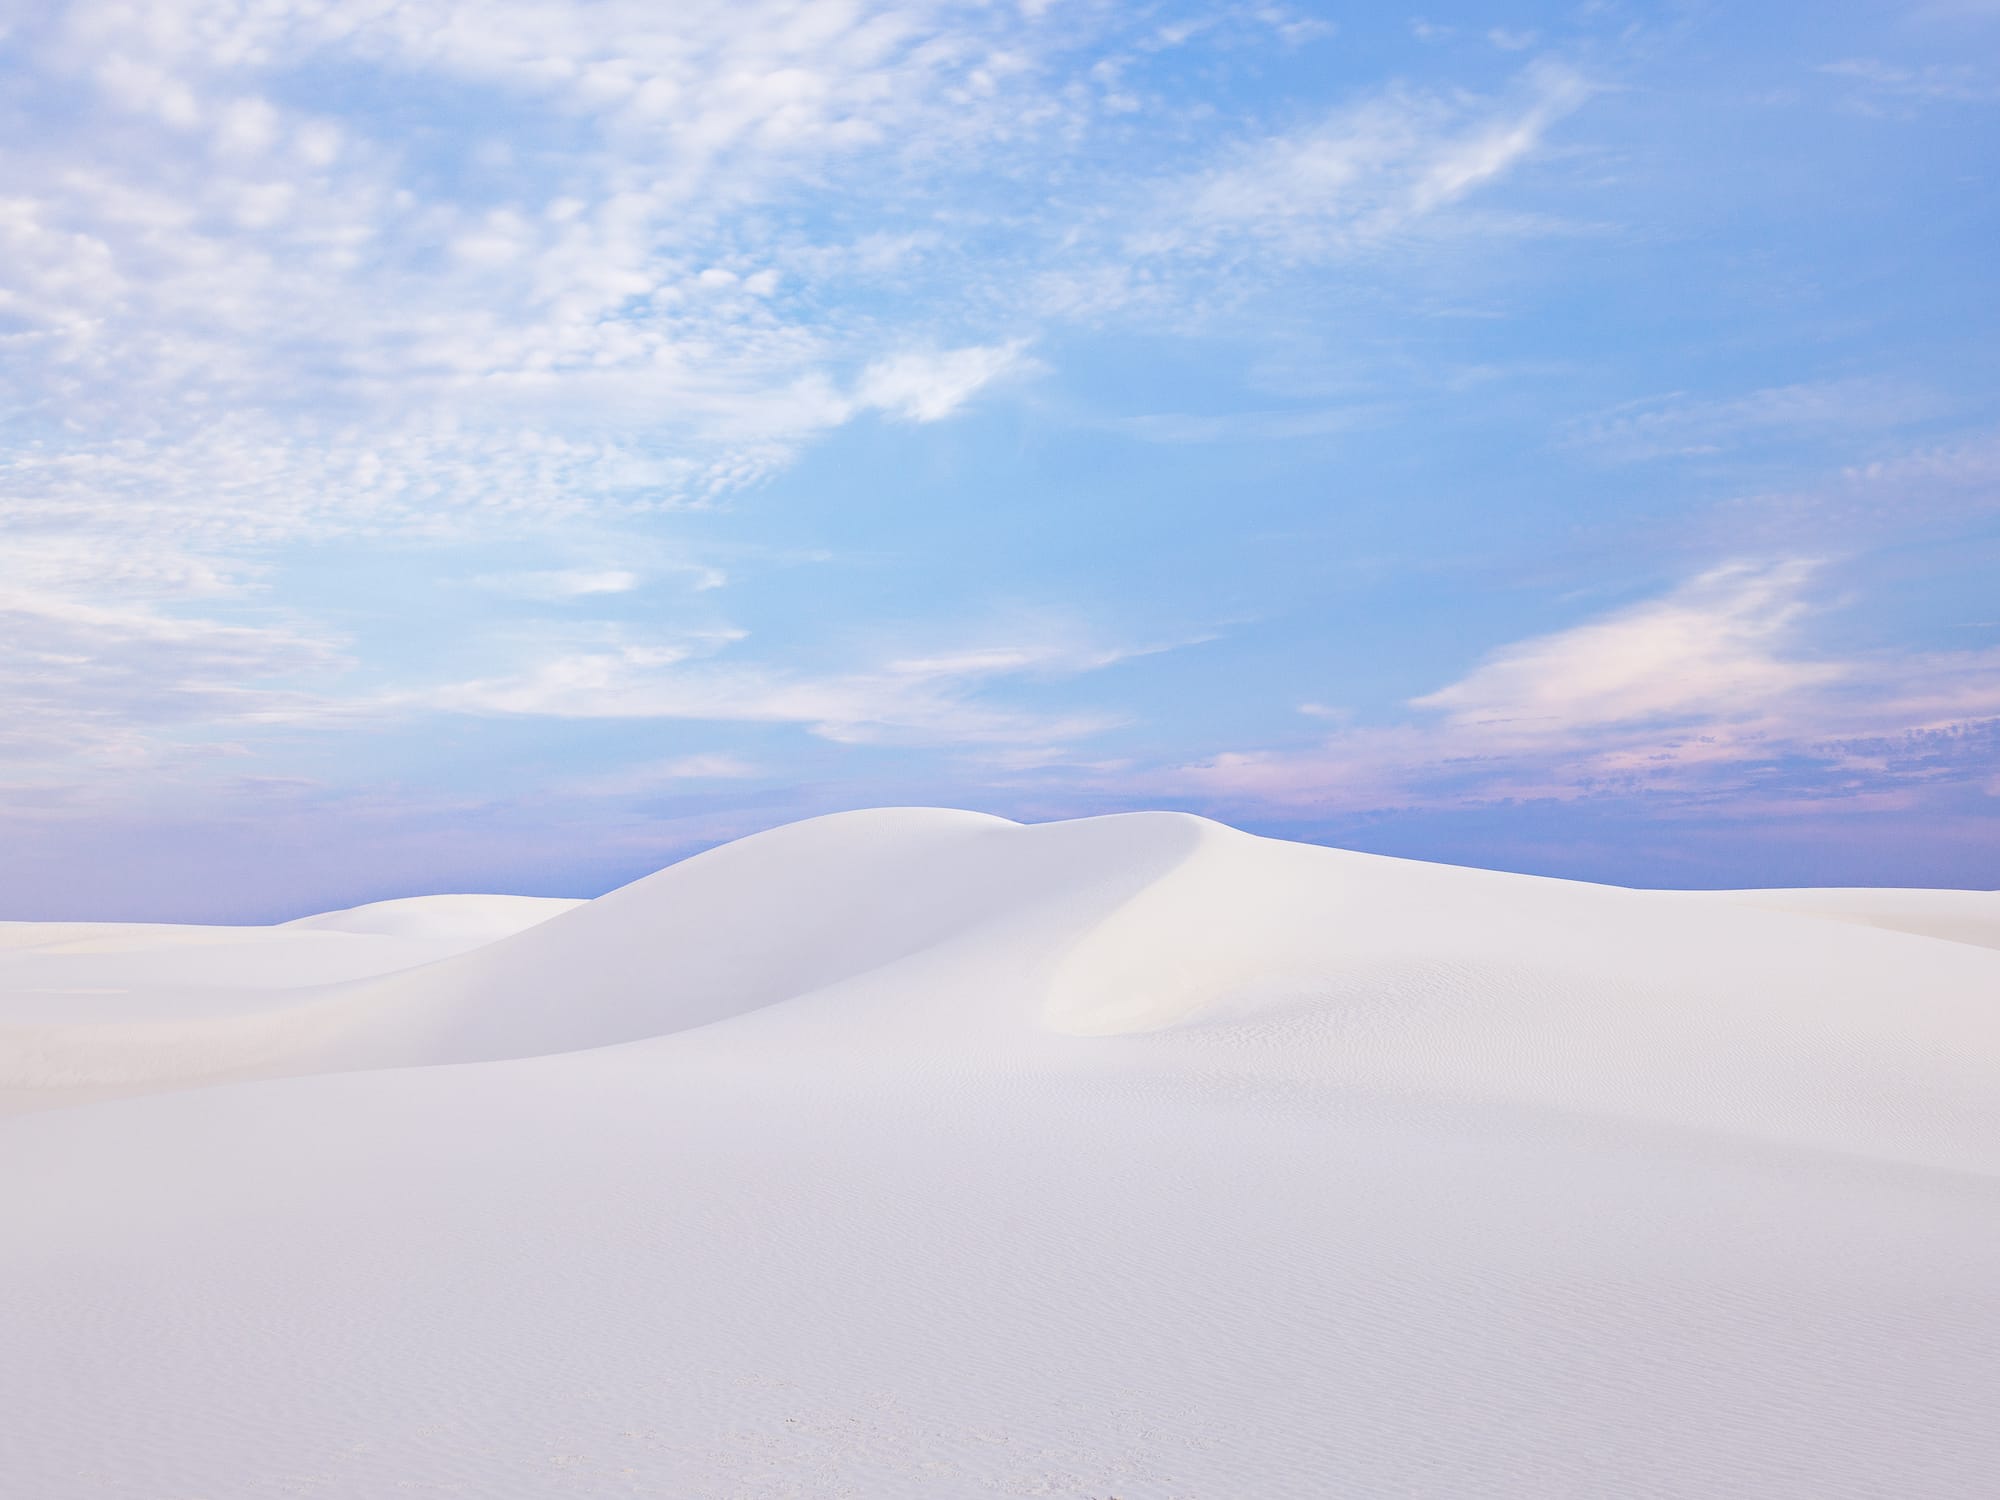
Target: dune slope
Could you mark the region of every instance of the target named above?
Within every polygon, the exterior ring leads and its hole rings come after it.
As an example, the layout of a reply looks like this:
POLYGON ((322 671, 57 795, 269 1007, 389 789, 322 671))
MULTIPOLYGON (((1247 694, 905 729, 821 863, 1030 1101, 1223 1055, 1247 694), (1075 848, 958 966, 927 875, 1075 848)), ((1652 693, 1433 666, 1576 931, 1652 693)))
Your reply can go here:
POLYGON ((1869 893, 1868 919, 1829 921, 1806 892, 1689 896, 1578 885, 1276 843, 1176 814, 1023 826, 973 814, 904 808, 816 819, 716 849, 586 904, 429 897, 206 940, 94 928, 1 946, 0 1083, 24 1112, 0 1122, 0 1186, 21 1209, 0 1232, 0 1400, 15 1417, 15 1468, 36 1495, 1336 1495, 1983 1495, 2000 1492, 2000 1292, 2000 950, 1959 939, 1979 893, 1869 893), (376 944, 372 969, 335 944, 376 944), (148 988, 131 955, 165 964, 148 988))

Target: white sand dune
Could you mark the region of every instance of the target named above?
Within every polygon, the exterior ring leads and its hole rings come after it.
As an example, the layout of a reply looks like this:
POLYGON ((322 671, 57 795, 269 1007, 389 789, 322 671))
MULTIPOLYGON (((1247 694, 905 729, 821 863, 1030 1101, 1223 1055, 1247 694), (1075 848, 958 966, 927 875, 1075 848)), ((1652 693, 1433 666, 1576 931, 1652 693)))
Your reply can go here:
POLYGON ((970 813, 901 809, 822 818, 724 846, 586 904, 461 897, 385 903, 261 930, 0 924, 0 1190, 0 1409, 20 1494, 38 1496, 716 1496, 1994 1496, 2000 1482, 2000 895, 1964 892, 1644 892, 1443 867, 1262 840, 1179 814, 1022 826, 970 813))
POLYGON ((2000 949, 2000 892, 1954 890, 1829 888, 1825 889, 1767 889, 1716 893, 1718 898, 1766 909, 1791 912, 2000 949))
POLYGON ((73 995, 124 996, 123 1004, 97 1008, 142 1018, 158 1014, 164 993, 183 991, 223 992, 298 989, 403 970, 482 946, 582 904, 574 900, 496 896, 433 896, 381 902, 268 927, 138 924, 0 922, 0 1024, 35 1011, 62 1022, 81 1019, 73 995), (52 1004, 36 997, 65 997, 52 1004))

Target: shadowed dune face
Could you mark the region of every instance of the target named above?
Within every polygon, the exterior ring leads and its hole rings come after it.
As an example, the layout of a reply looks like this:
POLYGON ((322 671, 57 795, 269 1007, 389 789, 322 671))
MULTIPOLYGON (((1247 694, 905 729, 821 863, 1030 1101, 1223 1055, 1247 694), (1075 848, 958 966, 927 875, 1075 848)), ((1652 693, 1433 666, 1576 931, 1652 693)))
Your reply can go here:
MULTIPOLYGON (((285 985, 162 985, 116 1006, 71 1006, 76 1021, 17 1003, 0 1084, 18 1091, 176 1086, 207 1079, 528 1056, 667 1035, 825 989, 938 946, 1048 911, 1044 943, 1060 944, 1194 849, 1203 824, 1168 814, 1027 828, 984 815, 923 809, 895 809, 817 818, 709 851, 604 896, 551 914, 504 897, 489 921, 523 930, 399 972, 345 981, 323 951, 348 933, 399 935, 424 922, 440 926, 436 897, 419 912, 400 902, 297 921, 258 935, 290 938, 264 947, 293 968, 285 985)), ((447 908, 443 924, 459 933, 480 923, 480 913, 447 908)))
POLYGON ((1047 955, 1188 857, 1202 839, 1202 821, 1170 813, 1027 827, 983 815, 899 808, 815 819, 709 851, 419 979, 385 982, 381 1031, 361 1045, 382 1047, 402 1061, 456 1061, 529 1055, 666 1035, 833 989, 937 948, 978 949, 983 938, 1025 923, 1036 925, 1040 951, 1011 950, 1001 962, 1030 984, 1047 955))

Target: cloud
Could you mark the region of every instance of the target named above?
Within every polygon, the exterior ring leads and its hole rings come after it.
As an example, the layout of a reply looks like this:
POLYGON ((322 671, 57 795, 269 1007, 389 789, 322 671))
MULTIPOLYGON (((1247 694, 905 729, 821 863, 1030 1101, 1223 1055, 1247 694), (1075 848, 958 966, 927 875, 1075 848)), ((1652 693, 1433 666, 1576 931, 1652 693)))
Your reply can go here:
POLYGON ((620 0, 596 7, 495 0, 472 28, 443 0, 381 8, 170 0, 138 19, 117 0, 75 0, 21 30, 1 66, 23 109, 62 99, 66 130, 0 162, 0 394, 15 412, 58 411, 11 460, 0 514, 92 525, 145 489, 144 521, 179 541, 254 530, 261 544, 429 522, 439 511, 492 505, 544 519, 628 503, 704 503, 770 475, 810 439, 871 406, 910 420, 937 421, 1018 362, 1018 347, 932 336, 927 357, 906 352, 917 328, 882 329, 783 298, 789 256, 809 267, 815 235, 745 220, 787 194, 813 195, 831 162, 851 184, 904 174, 911 150, 963 149, 966 165, 995 137, 1019 140, 1041 99, 1019 19, 945 4, 803 14, 787 0, 667 8, 620 0), (372 107, 336 120, 306 105, 302 81, 330 68, 365 82, 372 107), (834 371, 867 368, 858 400, 838 394, 834 371), (440 120, 439 93, 457 100, 458 117, 440 120))
MULTIPOLYGON (((672 576, 703 590, 725 579, 689 555, 747 556, 698 532, 833 429, 861 418, 934 424, 1035 373, 1050 324, 1152 296, 1193 305, 1243 257, 1263 271, 1445 230, 1457 210, 1533 161, 1590 87, 1559 63, 1530 64, 1498 95, 1407 87, 1377 90, 1298 129, 1248 117, 1160 120, 1141 78, 1160 47, 1216 44, 1240 60, 1325 36, 1326 25, 1262 4, 1202 26, 1152 14, 902 0, 879 6, 490 0, 471 25, 456 0, 334 7, 302 0, 72 0, 22 17, 0 63, 15 108, 64 122, 0 159, 0 525, 19 538, 0 673, 16 713, 0 761, 55 775, 77 745, 166 758, 336 716, 413 720, 434 707, 487 716, 692 719, 799 726, 829 739, 973 745, 1048 764, 1118 718, 1095 709, 1036 714, 1005 701, 1019 685, 1094 672, 1121 653, 1031 632, 816 672, 773 665, 730 637, 489 634, 516 658, 445 668, 420 659, 446 627, 390 600, 303 590, 322 619, 277 609, 270 594, 333 558, 381 547, 446 557, 436 571, 574 618, 672 576), (1172 149, 1136 147, 1135 124, 1151 121, 1172 149), (1143 112, 1113 117, 1114 91, 1143 112)), ((1280 438, 1332 430, 1350 416, 1314 410, 1138 423, 1146 438, 1280 438)))
POLYGON ((525 383, 543 392, 576 376, 727 390, 785 385, 831 362, 818 330, 770 306, 781 273, 745 246, 733 218, 812 181, 828 162, 889 172, 911 142, 976 144, 1021 122, 1008 90, 1034 88, 1007 20, 946 6, 820 12, 807 24, 785 0, 661 8, 622 0, 593 7, 494 0, 470 29, 443 0, 334 12, 316 5, 240 7, 189 0, 154 8, 157 24, 131 25, 122 5, 80 0, 29 40, 40 83, 86 104, 66 156, 20 156, 0 173, 10 257, 8 306, 121 410, 233 400, 255 406, 337 393, 365 404, 447 399, 471 405, 525 383), (301 69, 349 67, 393 106, 333 121, 289 101, 301 69), (427 121, 435 89, 455 88, 483 123, 402 139, 383 124, 402 108, 427 121), (134 130, 131 115, 169 120, 172 132, 134 130))
POLYGON ((1058 744, 1099 733, 1120 723, 1118 716, 1099 712, 1048 714, 993 704, 983 690, 1005 679, 1074 677, 1156 648, 1106 648, 1041 632, 1033 638, 922 655, 896 655, 874 666, 813 676, 753 661, 715 660, 715 653, 742 638, 726 631, 697 639, 625 643, 551 656, 522 673, 428 689, 420 698, 427 707, 468 714, 614 720, 663 720, 798 725, 821 738, 841 743, 1058 744))
MULTIPOLYGON (((9 591, 0 675, 10 695, 0 763, 23 776, 89 778, 97 760, 175 755, 169 736, 231 743, 247 723, 308 701, 277 681, 332 682, 338 631, 306 622, 237 625, 201 609, 254 614, 263 561, 302 545, 385 535, 473 545, 574 527, 643 529, 646 517, 714 505, 779 471, 803 444, 869 406, 907 421, 940 421, 1023 364, 1019 344, 934 341, 922 355, 901 347, 912 335, 812 321, 777 305, 781 273, 742 245, 723 209, 768 198, 833 152, 896 151, 899 139, 976 136, 984 105, 943 98, 981 66, 994 38, 927 39, 914 16, 766 27, 755 12, 620 10, 589 25, 571 8, 496 4, 470 31, 428 4, 333 18, 320 8, 189 6, 133 27, 111 6, 79 4, 15 47, 37 66, 24 81, 68 98, 74 128, 0 164, 0 406, 11 410, 15 437, 0 455, 0 523, 38 549, 33 593, 9 591), (348 65, 414 105, 446 74, 485 90, 535 150, 533 170, 431 160, 368 115, 333 123, 285 99, 298 67, 348 65), (103 602, 107 585, 144 578, 145 599, 103 602), (864 369, 856 396, 842 395, 835 371, 864 369), (952 114, 906 133, 890 124, 952 114)), ((486 586, 542 602, 597 599, 637 587, 632 568, 587 566, 485 579, 486 586)), ((696 588, 720 586, 720 570, 685 567, 696 588)))
POLYGON ((1166 155, 1155 171, 1108 182, 1054 229, 1055 244, 1027 279, 1033 309, 1041 318, 1092 323, 1116 318, 1143 325, 1148 334, 1235 327, 1244 300, 1299 288, 1300 278, 1333 263, 1388 272, 1391 252, 1501 241, 1575 229, 1554 216, 1507 210, 1495 190, 1539 159, 1555 157, 1548 140, 1561 121, 1584 106, 1601 87, 1576 67, 1551 54, 1529 62, 1497 93, 1399 83, 1352 92, 1305 123, 1244 118, 1227 139, 1166 155))
POLYGON ((970 347, 935 353, 904 352, 873 363, 864 370, 855 390, 856 404, 904 420, 921 423, 935 422, 958 411, 979 391, 997 381, 1028 369, 1032 364, 1025 356, 1026 340, 1017 340, 998 345, 970 347))
POLYGON ((1500 736, 1540 736, 1608 726, 1734 717, 1748 707, 1759 713, 1791 694, 1837 679, 1845 669, 1787 655, 1806 607, 1800 594, 1815 565, 1793 560, 1773 565, 1731 564, 1703 574, 1666 596, 1564 631, 1519 643, 1497 652, 1461 680, 1411 701, 1414 707, 1440 712, 1451 727, 1500 736))
POLYGON ((1846 379, 1773 386, 1718 398, 1676 392, 1621 404, 1571 424, 1561 435, 1565 445, 1592 450, 1613 460, 1632 461, 1717 454, 1760 443, 1891 431, 1937 415, 1944 405, 1933 392, 1908 384, 1875 379, 1846 379))
MULTIPOLYGON (((540 543, 581 563, 481 579, 487 589, 542 603, 604 599, 668 572, 704 590, 726 582, 720 569, 678 562, 663 517, 719 508, 778 473, 823 434, 868 412, 911 423, 941 422, 1032 365, 1025 341, 969 321, 960 300, 908 298, 881 317, 854 315, 838 293, 904 286, 905 251, 949 243, 931 223, 871 225, 853 246, 826 204, 936 192, 1001 152, 1063 150, 1071 111, 1046 63, 1088 28, 1053 36, 1016 12, 927 0, 876 7, 492 0, 471 27, 447 0, 353 7, 209 0, 76 0, 25 16, 9 35, 0 75, 19 110, 60 110, 64 125, 0 159, 0 282, 0 526, 80 565, 33 581, 43 599, 100 608, 103 580, 152 575, 143 606, 159 620, 259 618, 259 590, 303 549, 362 542, 490 549, 540 543), (565 539, 586 528, 599 545, 580 552, 565 539)), ((62 694, 81 733, 96 685, 114 698, 160 664, 155 648, 104 628, 98 666, 62 694)), ((335 624, 291 620, 269 627, 273 669, 294 640, 340 638, 335 624)))
POLYGON ((1225 161, 1172 187, 1164 219, 1134 240, 1139 251, 1215 254, 1237 247, 1245 236, 1295 257, 1320 257, 1365 249, 1412 230, 1517 169, 1536 154, 1550 128, 1589 99, 1593 87, 1579 72, 1558 62, 1542 61, 1525 68, 1507 97, 1494 99, 1394 88, 1336 110, 1308 128, 1247 142, 1225 161))
POLYGON ((1850 101, 1865 109, 1878 110, 1891 105, 1992 103, 2000 100, 2000 86, 1996 86, 1989 74, 1967 63, 1900 65, 1870 58, 1849 58, 1822 65, 1818 71, 1853 85, 1856 90, 1850 101))
POLYGON ((1714 510, 1702 527, 1707 534, 1739 545, 1772 549, 1804 545, 1852 550, 1889 541, 1904 547, 1921 538, 1951 534, 2000 512, 2000 431, 1974 429, 1847 464, 1812 484, 1738 496, 1714 510))
POLYGON ((1492 653, 1460 679, 1410 701, 1416 715, 1395 724, 1354 725, 1307 749, 1231 750, 1156 777, 1157 785, 1231 804, 1336 811, 1638 796, 1666 809, 1696 805, 1741 816, 1809 807, 1830 798, 1907 800, 1926 788, 1979 786, 2000 747, 2000 650, 1829 658, 1811 651, 1805 627, 1816 610, 1808 591, 1819 565, 1790 559, 1718 566, 1662 596, 1492 653))
POLYGON ((632 765, 602 775, 579 778, 563 783, 558 790, 577 796, 617 798, 630 797, 683 786, 690 782, 735 781, 761 778, 767 774, 763 768, 740 757, 722 752, 698 752, 632 765))
POLYGON ((314 699, 306 690, 283 683, 317 683, 346 664, 337 643, 283 624, 246 624, 170 612, 141 598, 91 603, 68 591, 0 586, 0 696, 8 705, 0 730, 0 785, 49 789, 92 776, 144 773, 155 779, 175 764, 234 753, 230 739, 313 712, 314 699))
POLYGON ((1357 402, 1351 405, 1310 409, 1250 411, 1221 414, 1155 413, 1112 419, 1103 424, 1110 429, 1149 443, 1177 444, 1286 441, 1321 437, 1353 430, 1381 417, 1382 406, 1357 402))
POLYGON ((477 581, 485 587, 522 598, 546 601, 560 601, 626 593, 638 588, 642 579, 631 570, 572 568, 484 576, 477 581))
POLYGON ((1339 31, 1337 23, 1321 18, 1300 16, 1285 7, 1273 5, 1260 6, 1256 13, 1257 18, 1270 25, 1287 47, 1297 47, 1334 37, 1339 31))

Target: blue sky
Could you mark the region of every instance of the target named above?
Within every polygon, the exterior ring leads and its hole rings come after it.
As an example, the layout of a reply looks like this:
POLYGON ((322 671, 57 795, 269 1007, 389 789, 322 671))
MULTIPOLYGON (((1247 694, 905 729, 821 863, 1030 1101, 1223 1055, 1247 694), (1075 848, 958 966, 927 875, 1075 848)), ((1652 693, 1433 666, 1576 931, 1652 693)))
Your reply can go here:
POLYGON ((918 801, 1036 818, 1171 805, 1273 833, 1423 857, 1638 884, 2000 883, 2000 195, 2000 4, 1450 5, 571 3, 566 0, 81 0, 16 16, 0 37, 0 910, 10 916, 259 919, 423 889, 596 892, 712 842, 832 808, 918 801))

